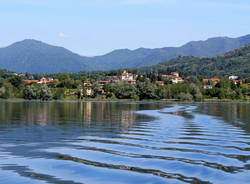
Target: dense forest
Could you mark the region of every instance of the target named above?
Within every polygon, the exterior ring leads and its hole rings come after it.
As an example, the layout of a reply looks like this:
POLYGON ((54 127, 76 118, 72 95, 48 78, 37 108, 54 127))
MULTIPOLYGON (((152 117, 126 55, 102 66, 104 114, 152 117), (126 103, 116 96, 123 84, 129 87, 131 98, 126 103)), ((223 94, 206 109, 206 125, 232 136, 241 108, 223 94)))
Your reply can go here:
POLYGON ((221 77, 229 75, 236 75, 245 78, 249 77, 250 73, 250 43, 248 45, 227 53, 211 58, 198 58, 190 56, 180 57, 173 59, 154 65, 147 67, 140 68, 140 71, 145 72, 151 72, 153 71, 159 73, 163 72, 170 68, 175 71, 181 72, 186 75, 200 75, 208 77, 221 77))

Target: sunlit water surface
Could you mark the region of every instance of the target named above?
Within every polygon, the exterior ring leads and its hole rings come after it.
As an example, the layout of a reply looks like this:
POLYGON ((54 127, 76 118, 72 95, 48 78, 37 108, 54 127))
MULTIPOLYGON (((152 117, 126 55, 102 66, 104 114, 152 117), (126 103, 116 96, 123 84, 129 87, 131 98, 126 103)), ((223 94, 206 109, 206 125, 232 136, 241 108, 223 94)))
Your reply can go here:
POLYGON ((0 183, 12 184, 21 183, 27 184, 32 183, 85 183, 104 184, 133 183, 137 184, 146 183, 214 183, 241 184, 250 184, 250 104, 244 103, 173 104, 161 103, 147 103, 69 102, 52 102, 48 103, 30 102, 0 102, 0 183))

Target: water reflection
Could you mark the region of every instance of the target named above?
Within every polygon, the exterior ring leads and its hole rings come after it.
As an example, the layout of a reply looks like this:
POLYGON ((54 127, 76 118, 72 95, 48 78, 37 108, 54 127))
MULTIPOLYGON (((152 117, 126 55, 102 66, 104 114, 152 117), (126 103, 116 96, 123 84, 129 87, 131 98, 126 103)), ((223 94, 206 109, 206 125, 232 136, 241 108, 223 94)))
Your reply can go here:
MULTIPOLYGON (((136 116, 133 111, 144 109, 145 111, 145 104, 116 103, 98 102, 70 102, 66 103, 60 102, 48 103, 28 102, 22 103, 18 102, 14 103, 2 102, 0 105, 0 123, 13 122, 18 121, 18 124, 24 124, 28 125, 39 124, 44 126, 56 124, 60 119, 60 123, 75 122, 83 122, 87 127, 89 122, 103 122, 108 123, 119 122, 126 127, 130 124, 132 124, 138 120, 136 119, 150 118, 146 115, 136 116)), ((164 105, 160 103, 156 104, 148 104, 149 109, 155 109, 164 107, 164 105)))
POLYGON ((198 111, 201 113, 207 114, 218 117, 223 119, 227 122, 235 126, 243 128, 245 131, 250 132, 250 107, 249 109, 250 104, 248 103, 208 103, 204 104, 200 104, 198 107, 197 111, 198 111))
POLYGON ((49 103, 27 102, 0 102, 0 183, 109 183, 223 183, 250 183, 250 155, 249 122, 249 104, 219 104, 213 103, 201 104, 130 103, 86 102, 55 102, 49 103))

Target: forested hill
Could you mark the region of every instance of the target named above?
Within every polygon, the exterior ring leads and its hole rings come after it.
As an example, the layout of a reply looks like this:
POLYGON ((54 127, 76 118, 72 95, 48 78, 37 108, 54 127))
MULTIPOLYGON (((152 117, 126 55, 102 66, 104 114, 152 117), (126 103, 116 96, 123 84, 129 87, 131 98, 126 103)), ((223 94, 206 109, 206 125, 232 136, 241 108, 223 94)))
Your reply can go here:
POLYGON ((245 35, 247 36, 237 37, 239 38, 219 37, 211 38, 205 41, 193 41, 186 44, 180 47, 169 47, 152 49, 148 49, 142 48, 134 50, 123 49, 114 51, 106 55, 91 58, 91 62, 98 66, 100 66, 105 70, 117 69, 124 68, 132 68, 146 66, 159 63, 179 56, 183 56, 206 57, 211 57, 216 56, 223 53, 228 52, 243 46, 250 43, 250 35, 245 35))
POLYGON ((69 72, 90 71, 94 70, 95 66, 85 61, 85 58, 66 49, 62 47, 53 46, 40 41, 27 39, 20 42, 17 42, 9 46, 4 48, 0 48, 0 69, 6 69, 12 71, 26 73, 24 72, 35 73, 52 73, 69 72))
POLYGON ((101 71, 125 68, 133 68, 152 65, 180 56, 211 57, 230 51, 250 43, 250 34, 239 38, 218 37, 209 39, 205 41, 200 41, 190 42, 180 47, 168 47, 156 49, 148 49, 142 48, 134 50, 125 49, 121 50, 116 50, 103 56, 91 57, 84 57, 74 53, 62 47, 58 47, 47 44, 40 41, 32 40, 26 40, 16 43, 4 48, 0 48, 0 69, 5 69, 17 72, 42 73, 56 73, 69 72, 92 71, 101 71))
POLYGON ((250 77, 250 43, 245 46, 235 50, 215 57, 209 58, 199 58, 190 56, 180 57, 173 59, 154 65, 147 67, 140 68, 141 71, 152 71, 159 72, 169 70, 177 71, 191 75, 200 75, 208 77, 219 77, 229 75, 236 75, 245 78, 250 77))

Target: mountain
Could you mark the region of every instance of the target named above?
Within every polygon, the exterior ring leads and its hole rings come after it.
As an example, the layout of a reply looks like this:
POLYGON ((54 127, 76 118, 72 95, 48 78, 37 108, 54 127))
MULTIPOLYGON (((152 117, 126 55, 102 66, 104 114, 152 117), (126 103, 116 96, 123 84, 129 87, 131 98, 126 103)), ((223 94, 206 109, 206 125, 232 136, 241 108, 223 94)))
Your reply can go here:
POLYGON ((85 62, 83 57, 71 52, 65 48, 52 46, 39 41, 33 40, 26 40, 19 42, 15 43, 5 48, 0 48, 0 68, 7 69, 13 71, 19 72, 42 73, 51 73, 66 72, 70 72, 89 71, 95 69, 94 65, 90 65, 89 62, 85 62))
POLYGON ((187 56, 175 58, 164 62, 147 67, 143 67, 138 70, 150 72, 153 71, 157 72, 162 71, 171 70, 180 72, 185 73, 189 75, 200 75, 208 77, 220 77, 230 75, 235 75, 244 78, 250 77, 250 44, 245 45, 245 46, 240 48, 215 57, 209 58, 199 58, 191 56, 187 56))
POLYGON ((250 43, 250 35, 237 38, 221 37, 212 38, 205 41, 196 41, 190 42, 180 47, 168 47, 156 49, 146 49, 142 48, 135 50, 130 50, 126 49, 121 50, 117 50, 105 55, 91 58, 92 63, 102 67, 102 69, 107 70, 123 68, 133 68, 142 66, 146 66, 154 64, 170 59, 175 58, 179 56, 185 56, 206 57, 210 57, 218 55, 235 49, 250 43))
POLYGON ((190 42, 180 47, 169 47, 153 49, 140 48, 135 50, 124 49, 120 50, 116 50, 105 55, 93 57, 84 57, 74 53, 62 47, 58 47, 34 40, 26 40, 16 43, 4 48, 0 48, 0 68, 18 72, 41 73, 79 72, 80 71, 94 71, 101 70, 99 71, 127 68, 133 68, 152 65, 180 56, 209 57, 215 56, 235 49, 247 44, 250 43, 250 34, 239 38, 220 37, 212 38, 205 41, 196 41, 190 42))

